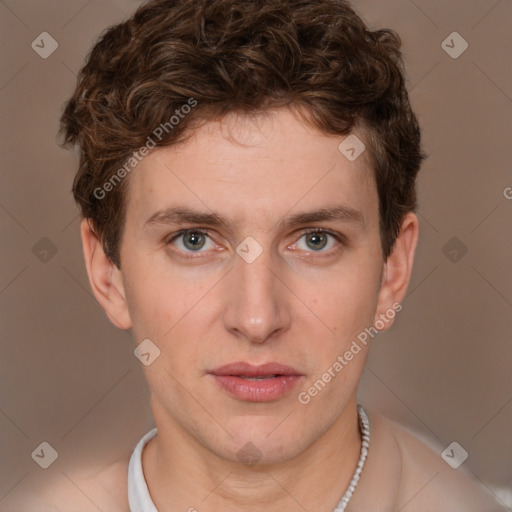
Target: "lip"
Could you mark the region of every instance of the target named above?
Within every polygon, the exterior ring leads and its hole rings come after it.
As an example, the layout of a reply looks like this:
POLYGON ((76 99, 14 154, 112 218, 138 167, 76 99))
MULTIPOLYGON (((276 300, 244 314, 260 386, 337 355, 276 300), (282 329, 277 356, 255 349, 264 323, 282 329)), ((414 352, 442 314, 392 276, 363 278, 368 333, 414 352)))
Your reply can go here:
POLYGON ((297 370, 289 366, 280 363, 272 362, 260 365, 254 365, 244 362, 235 362, 223 366, 209 372, 213 377, 219 386, 230 395, 242 401, 255 402, 268 402, 277 400, 287 394, 291 389, 295 387, 304 376, 297 370), (257 377, 269 377, 261 380, 248 380, 242 377, 256 378, 257 377))
POLYGON ((259 365, 254 365, 244 362, 236 362, 227 364, 211 371, 210 373, 217 376, 240 376, 242 375, 252 377, 271 375, 302 376, 302 374, 297 370, 289 366, 275 362, 271 362, 259 365))

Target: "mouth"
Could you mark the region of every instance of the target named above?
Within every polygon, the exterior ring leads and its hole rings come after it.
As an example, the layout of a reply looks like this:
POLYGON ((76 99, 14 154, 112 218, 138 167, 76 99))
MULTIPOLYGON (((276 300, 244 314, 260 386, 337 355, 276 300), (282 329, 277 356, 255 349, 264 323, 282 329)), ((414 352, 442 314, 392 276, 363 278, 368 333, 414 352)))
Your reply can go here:
POLYGON ((276 374, 274 375, 258 376, 252 377, 244 375, 239 375, 238 377, 242 378, 242 379, 255 381, 256 380, 264 380, 281 376, 281 375, 276 374))
POLYGON ((303 379, 304 375, 292 367, 278 363, 268 363, 256 366, 243 362, 238 362, 225 365, 209 372, 219 386, 232 397, 242 401, 253 402, 268 402, 277 400, 285 395, 303 379))

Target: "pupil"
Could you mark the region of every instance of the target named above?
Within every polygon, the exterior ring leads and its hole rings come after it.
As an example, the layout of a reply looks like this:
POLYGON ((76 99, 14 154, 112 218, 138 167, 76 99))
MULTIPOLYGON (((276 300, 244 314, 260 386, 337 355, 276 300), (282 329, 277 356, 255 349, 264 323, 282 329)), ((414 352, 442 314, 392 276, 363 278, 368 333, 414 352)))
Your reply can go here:
POLYGON ((313 233, 308 235, 308 245, 311 241, 313 245, 309 245, 314 249, 321 249, 325 247, 327 242, 327 238, 325 234, 313 233), (316 243, 320 241, 320 244, 316 243))
POLYGON ((185 240, 185 246, 190 249, 196 249, 201 248, 204 243, 204 238, 202 234, 193 232, 195 233, 189 233, 185 240))

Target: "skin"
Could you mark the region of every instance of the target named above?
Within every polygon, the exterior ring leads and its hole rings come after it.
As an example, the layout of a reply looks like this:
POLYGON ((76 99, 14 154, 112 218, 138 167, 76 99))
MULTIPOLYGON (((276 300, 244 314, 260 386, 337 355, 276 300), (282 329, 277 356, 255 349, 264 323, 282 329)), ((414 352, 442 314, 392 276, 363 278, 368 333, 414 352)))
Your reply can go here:
POLYGON ((112 322, 121 329, 132 329, 137 344, 148 337, 161 351, 160 357, 144 369, 151 394, 151 405, 158 433, 143 452, 143 469, 153 501, 159 510, 257 511, 332 511, 348 485, 357 464, 361 443, 357 420, 356 391, 368 353, 366 346, 306 406, 298 402, 297 393, 308 389, 348 349, 355 338, 403 299, 409 282, 418 234, 418 221, 413 212, 405 216, 391 256, 383 262, 379 230, 378 195, 366 152, 351 163, 337 148, 344 137, 327 136, 310 127, 287 109, 252 118, 233 116, 203 125, 183 144, 153 150, 130 175, 126 220, 121 247, 121 270, 108 259, 86 219, 81 227, 85 259, 92 290, 112 322), (259 364, 277 361, 297 369, 303 376, 295 390, 272 402, 254 403, 233 398, 219 387, 208 371, 236 360, 259 364), (215 213, 226 220, 225 226, 186 222, 145 222, 158 211, 177 205, 204 213, 215 213), (315 221, 291 225, 285 223, 292 215, 341 205, 357 212, 359 218, 315 221), (235 250, 250 235, 264 250, 256 260, 248 264, 235 250), (240 463, 236 454, 249 441, 257 447, 262 457, 252 468, 240 463), (193 228, 209 231, 196 251, 190 249, 190 234, 170 241, 180 230, 193 228), (305 228, 318 228, 340 236, 340 241, 330 235, 305 235, 305 228))

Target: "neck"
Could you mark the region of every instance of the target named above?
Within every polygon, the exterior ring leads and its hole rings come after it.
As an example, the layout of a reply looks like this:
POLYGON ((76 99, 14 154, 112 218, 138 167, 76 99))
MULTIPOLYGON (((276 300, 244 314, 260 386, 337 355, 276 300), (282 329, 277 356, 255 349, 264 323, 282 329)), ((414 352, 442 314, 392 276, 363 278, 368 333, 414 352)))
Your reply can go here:
POLYGON ((142 462, 149 491, 156 506, 160 512, 190 511, 211 512, 222 510, 226 512, 284 511, 291 512, 309 510, 332 512, 348 486, 356 468, 361 448, 356 399, 354 396, 333 424, 314 442, 295 458, 271 464, 256 464, 251 467, 226 459, 211 451, 173 421, 154 403, 153 410, 159 434, 148 443, 143 452, 142 462))

